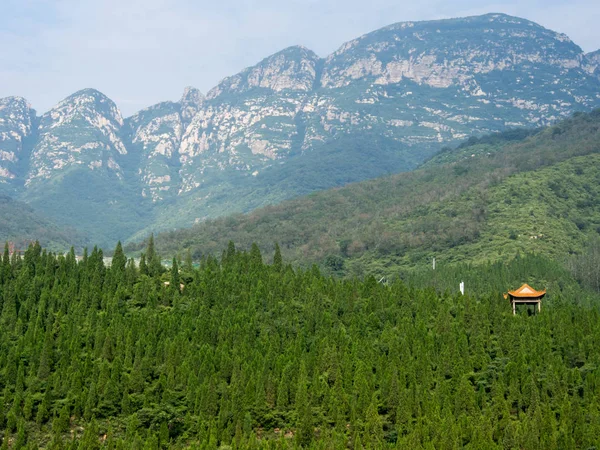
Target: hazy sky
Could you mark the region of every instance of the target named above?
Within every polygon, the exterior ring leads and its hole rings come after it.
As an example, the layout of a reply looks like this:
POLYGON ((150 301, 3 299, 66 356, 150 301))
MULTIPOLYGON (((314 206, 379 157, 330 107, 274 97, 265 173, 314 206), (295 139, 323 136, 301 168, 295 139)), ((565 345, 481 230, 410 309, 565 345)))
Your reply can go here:
POLYGON ((0 97, 18 95, 27 98, 41 114, 66 96, 82 88, 94 87, 112 98, 126 116, 142 108, 163 100, 177 100, 186 85, 193 85, 205 93, 226 76, 234 74, 287 46, 302 44, 324 57, 346 41, 394 22, 456 17, 494 12, 501 12, 530 19, 548 28, 565 33, 586 51, 600 49, 600 0, 505 0, 501 1, 471 0, 442 1, 438 0, 189 0, 0 0, 0 97))

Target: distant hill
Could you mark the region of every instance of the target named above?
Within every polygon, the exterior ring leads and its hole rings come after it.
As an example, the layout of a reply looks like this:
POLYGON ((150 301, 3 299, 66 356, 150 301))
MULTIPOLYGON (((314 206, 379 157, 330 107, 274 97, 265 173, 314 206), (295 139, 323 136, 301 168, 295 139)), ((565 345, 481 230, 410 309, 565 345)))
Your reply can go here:
POLYGON ((190 249, 195 256, 219 252, 230 239, 244 248, 256 241, 262 249, 270 249, 278 242, 287 261, 303 265, 319 263, 333 272, 352 275, 372 274, 389 275, 401 268, 423 266, 435 256, 440 264, 451 262, 478 262, 510 259, 517 253, 537 252, 559 260, 581 251, 586 240, 600 232, 600 109, 588 114, 578 114, 554 126, 533 132, 517 131, 475 139, 438 155, 413 172, 376 179, 318 193, 249 213, 206 222, 190 229, 160 234, 157 239, 159 249, 166 255, 190 249))
POLYGON ((59 227, 48 219, 35 212, 31 207, 24 203, 13 199, 5 195, 0 195, 0 231, 0 246, 4 248, 4 243, 8 241, 13 243, 17 249, 25 250, 30 242, 38 240, 43 247, 56 251, 66 251, 72 246, 79 248, 87 244, 81 235, 71 228, 59 227))
POLYGON ((0 191, 28 203, 60 225, 75 227, 96 243, 112 247, 116 240, 139 240, 151 232, 186 227, 204 220, 253 209, 328 188, 413 169, 444 147, 468 138, 519 127, 536 128, 555 123, 578 111, 588 112, 600 106, 600 59, 597 52, 587 54, 566 36, 527 20, 502 14, 488 14, 470 17, 431 21, 395 23, 344 43, 338 50, 322 58, 303 46, 288 47, 221 81, 204 96, 195 88, 187 88, 179 101, 164 101, 124 119, 116 103, 93 88, 77 91, 40 116, 22 97, 0 98, 0 191))

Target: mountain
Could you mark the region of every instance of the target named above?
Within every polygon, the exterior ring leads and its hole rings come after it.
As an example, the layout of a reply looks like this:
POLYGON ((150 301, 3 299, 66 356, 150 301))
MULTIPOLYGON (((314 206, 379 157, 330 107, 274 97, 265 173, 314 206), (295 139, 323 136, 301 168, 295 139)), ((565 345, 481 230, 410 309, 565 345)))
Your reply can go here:
POLYGON ((136 172, 134 156, 129 153, 122 135, 124 121, 115 103, 96 90, 85 89, 70 96, 40 118, 37 140, 31 152, 28 172, 19 198, 59 224, 76 228, 86 235, 94 243, 103 242, 133 233, 149 215, 138 200, 139 195, 134 178, 136 172))
POLYGON ((468 18, 394 24, 346 43, 324 59, 302 46, 289 47, 224 80, 204 96, 194 88, 187 88, 179 101, 158 103, 124 120, 114 102, 92 88, 77 92, 38 119, 22 99, 12 98, 2 100, 4 114, 1 150, 3 184, 13 186, 14 194, 62 224, 75 226, 98 243, 142 238, 152 231, 178 228, 235 212, 243 212, 323 189, 413 169, 443 147, 470 137, 521 127, 544 127, 579 111, 588 111, 600 105, 600 78, 598 74, 598 52, 586 54, 567 37, 526 20, 501 14, 490 14, 468 18), (12 154, 19 155, 20 166, 10 159, 12 154))
POLYGON ((231 240, 243 249, 255 242, 263 249, 271 249, 274 242, 278 242, 287 261, 297 264, 320 264, 335 272, 357 275, 391 275, 403 268, 424 266, 435 256, 441 264, 452 262, 475 263, 511 259, 518 253, 535 252, 559 260, 583 251, 588 239, 600 233, 600 144, 600 109, 588 114, 580 113, 554 126, 532 131, 524 130, 472 139, 454 149, 448 149, 428 161, 418 170, 367 181, 314 194, 257 210, 249 214, 208 221, 192 228, 158 235, 156 241, 161 253, 168 255, 185 252, 189 248, 195 257, 217 253, 231 240))

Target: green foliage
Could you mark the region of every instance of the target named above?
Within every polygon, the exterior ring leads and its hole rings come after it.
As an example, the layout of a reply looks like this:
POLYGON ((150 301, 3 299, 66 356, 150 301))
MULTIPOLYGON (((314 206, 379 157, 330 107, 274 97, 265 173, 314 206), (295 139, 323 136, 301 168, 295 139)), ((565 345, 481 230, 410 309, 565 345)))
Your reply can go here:
POLYGON ((196 267, 180 269, 176 258, 168 275, 163 268, 149 275, 119 263, 106 268, 99 249, 77 262, 72 254, 56 255, 35 245, 2 265, 0 284, 0 388, 0 421, 5 430, 3 448, 281 448, 344 448, 350 444, 360 448, 589 448, 597 445, 600 434, 600 313, 598 297, 584 291, 560 264, 531 254, 516 258, 509 264, 468 265, 408 272, 384 285, 373 278, 342 280, 322 275, 316 266, 307 270, 264 264, 257 246, 245 253, 230 243, 221 262, 209 255, 196 267), (500 293, 524 281, 549 291, 540 315, 530 316, 522 309, 516 317, 500 293), (185 276, 185 289, 165 289, 164 280, 174 282, 185 276), (466 280, 467 295, 454 294, 459 279, 466 280))
POLYGON ((600 146, 600 109, 588 114, 579 114, 553 127, 533 132, 512 131, 502 135, 473 139, 455 149, 436 156, 416 171, 359 183, 311 195, 250 213, 202 223, 190 229, 160 234, 156 244, 165 255, 190 250, 195 257, 217 253, 231 240, 245 250, 255 241, 262 249, 269 248, 273 239, 280 244, 284 259, 294 265, 307 267, 314 263, 320 264, 329 274, 361 277, 369 274, 390 277, 405 269, 429 265, 434 256, 443 264, 462 262, 480 263, 512 259, 518 253, 534 252, 560 260, 582 252, 589 236, 600 233, 600 146))
POLYGON ((65 227, 61 227, 36 212, 29 205, 0 194, 0 210, 2 210, 0 217, 0 242, 4 242, 9 241, 14 243, 16 248, 24 250, 31 241, 39 241, 47 248, 54 250, 65 250, 73 245, 79 248, 83 247, 86 241, 82 235, 71 228, 65 227))

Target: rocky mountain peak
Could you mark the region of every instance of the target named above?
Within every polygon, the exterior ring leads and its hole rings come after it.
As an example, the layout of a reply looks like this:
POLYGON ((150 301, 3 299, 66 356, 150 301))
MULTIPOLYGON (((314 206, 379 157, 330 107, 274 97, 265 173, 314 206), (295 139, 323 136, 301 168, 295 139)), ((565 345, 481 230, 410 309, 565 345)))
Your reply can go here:
POLYGON ((137 174, 141 189, 142 198, 150 198, 154 203, 178 192, 175 186, 179 181, 177 170, 177 155, 181 139, 185 127, 184 116, 189 121, 197 112, 202 104, 203 98, 199 91, 187 87, 179 103, 171 102, 163 102, 145 109, 126 120, 130 137, 130 148, 139 158, 139 164, 137 174))
POLYGON ((406 79, 440 88, 445 88, 454 85, 464 85, 479 74, 485 74, 525 64, 552 66, 559 70, 581 67, 581 49, 565 36, 542 27, 532 22, 503 14, 487 14, 482 16, 421 22, 407 22, 397 23, 365 35, 345 44, 327 59, 323 74, 322 85, 331 88, 343 87, 358 79, 372 80, 376 84, 392 84, 406 79))
POLYGON ((593 61, 599 63, 600 63, 600 49, 593 52, 586 54, 586 58, 587 58, 591 61, 593 61))
POLYGON ((23 97, 8 97, 0 99, 0 184, 4 184, 9 180, 14 180, 20 175, 19 170, 19 162, 28 156, 24 155, 25 147, 25 141, 34 131, 36 114, 29 103, 23 97))
POLYGON ((24 136, 28 134, 31 130, 32 123, 36 115, 35 111, 31 106, 27 100, 22 97, 14 96, 3 98, 0 99, 0 127, 8 128, 12 128, 16 127, 19 132, 24 136))
POLYGON ((105 170, 122 177, 121 169, 116 156, 127 154, 127 149, 120 136, 124 123, 121 113, 113 101, 95 89, 85 89, 74 93, 42 116, 40 125, 38 142, 33 151, 33 159, 30 172, 26 181, 26 185, 50 178, 56 173, 77 165, 85 165, 91 170, 105 170))
POLYGON ((193 87, 189 86, 184 89, 183 94, 179 102, 181 106, 181 113, 182 119, 185 124, 189 124, 191 120, 197 113, 200 109, 205 99, 204 95, 197 89, 193 87))
POLYGON ((600 78, 600 50, 589 53, 585 55, 585 59, 587 67, 587 69, 590 73, 594 74, 600 78))
POLYGON ((80 118, 102 117, 111 122, 118 127, 122 127, 124 122, 120 111, 114 102, 100 91, 91 88, 87 88, 76 92, 63 100, 56 106, 43 116, 54 120, 63 120, 76 120, 80 118))
POLYGON ((223 94, 240 94, 257 88, 261 88, 278 93, 284 91, 294 91, 307 92, 312 90, 316 81, 319 58, 313 51, 301 46, 291 46, 264 59, 254 66, 250 67, 231 77, 226 78, 207 94, 207 98, 213 99, 223 94))
POLYGON ((8 96, 10 97, 0 98, 0 110, 3 110, 7 108, 19 108, 23 109, 27 108, 31 109, 31 105, 25 98, 18 96, 8 96))

